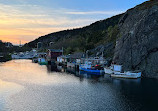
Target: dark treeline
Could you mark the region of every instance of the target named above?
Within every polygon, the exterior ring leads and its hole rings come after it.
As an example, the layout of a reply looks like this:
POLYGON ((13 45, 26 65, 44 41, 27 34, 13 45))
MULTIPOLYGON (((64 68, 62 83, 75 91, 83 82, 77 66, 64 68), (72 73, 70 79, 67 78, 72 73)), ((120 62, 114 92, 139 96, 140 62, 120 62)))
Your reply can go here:
POLYGON ((21 52, 29 50, 31 50, 31 48, 27 47, 21 47, 13 45, 11 45, 13 44, 9 42, 4 42, 0 40, 0 53, 8 53, 21 52), (7 47, 7 43, 11 44, 8 46, 10 47, 7 47))
POLYGON ((2 42, 0 39, 0 62, 4 62, 10 60, 11 60, 11 54, 17 52, 22 52, 27 50, 31 50, 31 48, 27 47, 21 47, 12 45, 12 43, 6 42, 2 42))

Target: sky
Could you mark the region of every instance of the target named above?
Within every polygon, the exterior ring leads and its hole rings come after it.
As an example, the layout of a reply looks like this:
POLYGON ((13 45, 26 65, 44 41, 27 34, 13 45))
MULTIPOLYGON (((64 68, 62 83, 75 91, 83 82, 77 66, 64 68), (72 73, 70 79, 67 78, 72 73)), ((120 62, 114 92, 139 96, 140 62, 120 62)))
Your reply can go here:
POLYGON ((0 0, 0 40, 4 41, 5 42, 11 42, 14 44, 19 44, 19 40, 20 41, 24 44, 37 38, 44 35, 54 32, 67 29, 71 29, 85 26, 90 24, 96 21, 108 18, 115 15, 125 12, 126 10, 135 6, 148 0, 0 0))

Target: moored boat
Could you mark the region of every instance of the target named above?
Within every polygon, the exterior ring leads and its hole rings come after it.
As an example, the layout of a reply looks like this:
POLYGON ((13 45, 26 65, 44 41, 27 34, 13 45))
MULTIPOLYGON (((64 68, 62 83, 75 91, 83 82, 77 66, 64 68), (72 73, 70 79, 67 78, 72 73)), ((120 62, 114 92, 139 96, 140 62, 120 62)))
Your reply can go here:
POLYGON ((112 64, 110 67, 106 67, 105 66, 104 71, 106 74, 110 74, 112 76, 110 77, 123 78, 131 78, 132 79, 133 78, 134 79, 142 77, 141 76, 141 71, 123 71, 122 69, 122 65, 116 65, 112 64))
POLYGON ((38 63, 41 65, 47 65, 48 63, 46 60, 46 53, 38 53, 38 57, 39 55, 38 59, 38 63))
POLYGON ((113 74, 114 72, 111 67, 104 67, 104 70, 105 74, 113 74))
POLYGON ((104 72, 103 68, 99 65, 97 65, 93 66, 91 62, 85 62, 85 64, 81 64, 79 67, 79 70, 82 71, 88 72, 95 75, 102 75, 104 72))
POLYGON ((124 78, 132 78, 130 79, 134 78, 132 79, 140 78, 141 76, 141 72, 139 71, 128 71, 126 72, 122 72, 124 73, 118 72, 113 73, 115 74, 111 74, 111 77, 124 78))
POLYGON ((45 58, 38 58, 38 63, 41 65, 47 65, 48 64, 45 58))

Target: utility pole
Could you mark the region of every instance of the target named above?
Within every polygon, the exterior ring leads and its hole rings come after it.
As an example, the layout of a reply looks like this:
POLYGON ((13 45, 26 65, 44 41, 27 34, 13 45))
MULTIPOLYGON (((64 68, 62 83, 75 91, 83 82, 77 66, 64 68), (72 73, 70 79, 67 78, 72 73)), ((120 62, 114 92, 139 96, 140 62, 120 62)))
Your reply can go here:
POLYGON ((19 42, 19 47, 22 47, 21 43, 21 39, 19 42))
POLYGON ((86 53, 86 57, 88 60, 88 51, 90 50, 87 50, 86 53))

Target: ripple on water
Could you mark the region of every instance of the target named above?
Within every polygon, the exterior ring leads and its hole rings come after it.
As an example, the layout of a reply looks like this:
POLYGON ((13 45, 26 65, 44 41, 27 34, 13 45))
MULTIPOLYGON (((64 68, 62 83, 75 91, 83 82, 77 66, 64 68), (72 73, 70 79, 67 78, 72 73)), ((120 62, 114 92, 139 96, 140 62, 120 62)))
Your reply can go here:
POLYGON ((8 82, 7 82, 0 80, 0 110, 5 109, 4 106, 5 108, 5 102, 8 101, 9 97, 21 91, 24 87, 20 85, 14 83, 8 82))
POLYGON ((46 66, 42 66, 37 64, 34 64, 30 61, 32 60, 14 60, 3 64, 1 67, 0 73, 0 77, 1 79, 13 82, 24 85, 33 84, 46 85, 50 85, 54 84, 55 85, 59 84, 72 83, 78 83, 75 81, 79 79, 74 77, 73 76, 60 73, 54 72, 51 74, 50 75, 47 71, 47 67, 46 66))

